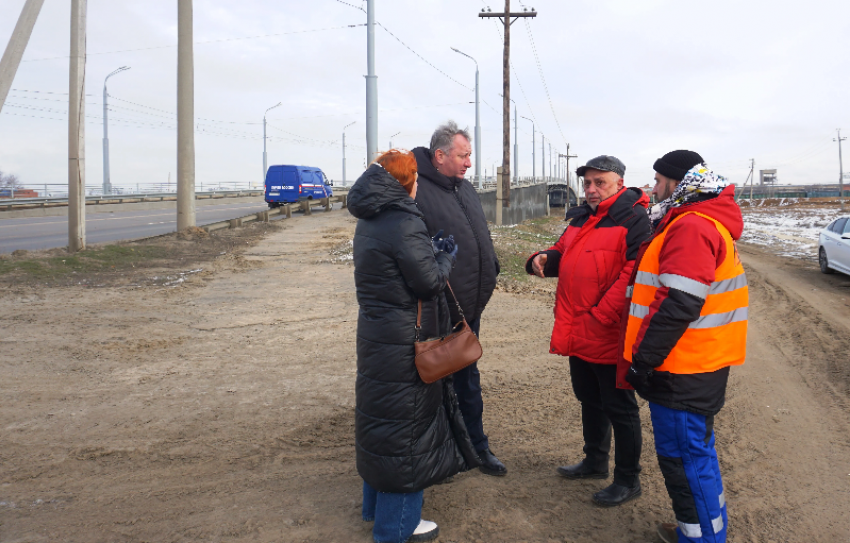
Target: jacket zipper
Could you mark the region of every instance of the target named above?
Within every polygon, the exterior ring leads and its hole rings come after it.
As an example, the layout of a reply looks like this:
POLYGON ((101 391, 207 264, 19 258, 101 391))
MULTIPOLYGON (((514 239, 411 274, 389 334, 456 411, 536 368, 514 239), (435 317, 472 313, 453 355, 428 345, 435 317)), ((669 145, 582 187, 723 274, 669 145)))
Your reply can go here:
POLYGON ((476 313, 480 302, 480 298, 483 268, 482 253, 481 243, 478 235, 470 219, 466 209, 459 198, 457 185, 455 185, 453 193, 459 205, 463 211, 469 225, 472 231, 478 245, 479 259, 478 287, 477 290, 476 303, 473 309, 476 313))

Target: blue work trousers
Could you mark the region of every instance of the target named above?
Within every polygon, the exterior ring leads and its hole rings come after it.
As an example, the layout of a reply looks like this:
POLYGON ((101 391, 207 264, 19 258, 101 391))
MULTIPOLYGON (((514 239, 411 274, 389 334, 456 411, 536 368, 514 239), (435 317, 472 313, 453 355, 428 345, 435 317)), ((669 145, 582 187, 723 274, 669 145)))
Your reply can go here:
POLYGON ((678 543, 725 543, 727 532, 727 510, 715 445, 713 426, 713 416, 706 416, 666 407, 650 402, 651 419, 654 431, 657 456, 678 524, 678 543))
POLYGON ((411 493, 391 493, 379 492, 364 481, 363 488, 363 496, 362 517, 364 521, 374 521, 373 532, 373 538, 376 543, 402 543, 409 539, 420 522, 424 492, 420 491, 411 493))
MULTIPOLYGON (((480 381, 480 374, 476 362, 453 374, 453 385, 463 419, 472 443, 475 449, 479 453, 489 448, 488 438, 483 429, 483 406, 482 391, 480 381)), ((468 323, 472 331, 479 337, 480 321, 480 316, 468 323)))

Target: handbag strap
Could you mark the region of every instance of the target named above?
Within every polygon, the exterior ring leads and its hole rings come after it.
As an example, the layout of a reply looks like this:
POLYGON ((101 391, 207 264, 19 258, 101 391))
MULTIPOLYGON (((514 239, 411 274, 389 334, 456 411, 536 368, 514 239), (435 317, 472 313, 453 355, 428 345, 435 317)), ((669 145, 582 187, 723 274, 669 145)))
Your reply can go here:
MULTIPOLYGON (((418 301, 417 319, 415 329, 415 341, 418 342, 420 337, 421 327, 422 305, 422 301, 420 298, 418 301)), ((461 307, 453 291, 449 282, 447 280, 447 286, 452 295, 459 313, 461 320, 465 321, 465 317, 461 307)))

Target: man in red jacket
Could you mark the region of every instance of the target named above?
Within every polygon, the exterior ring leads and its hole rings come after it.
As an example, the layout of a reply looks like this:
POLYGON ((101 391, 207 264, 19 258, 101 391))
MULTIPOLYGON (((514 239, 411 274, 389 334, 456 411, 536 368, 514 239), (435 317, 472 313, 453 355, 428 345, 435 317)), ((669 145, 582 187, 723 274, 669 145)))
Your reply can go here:
POLYGON ((649 199, 640 189, 623 187, 625 167, 616 157, 603 155, 595 158, 577 170, 577 175, 584 177, 586 203, 570 210, 565 217, 570 223, 557 243, 548 250, 536 253, 529 258, 526 267, 527 271, 541 277, 558 277, 555 307, 555 322, 550 345, 550 353, 569 357, 570 373, 574 392, 581 405, 585 458, 578 464, 557 468, 558 473, 567 479, 607 479, 612 428, 615 442, 614 483, 593 495, 593 501, 602 506, 617 506, 641 495, 639 476, 642 440, 638 406, 633 391, 618 389, 616 383, 620 321, 625 305, 625 292, 639 246, 651 233, 646 209, 649 199))

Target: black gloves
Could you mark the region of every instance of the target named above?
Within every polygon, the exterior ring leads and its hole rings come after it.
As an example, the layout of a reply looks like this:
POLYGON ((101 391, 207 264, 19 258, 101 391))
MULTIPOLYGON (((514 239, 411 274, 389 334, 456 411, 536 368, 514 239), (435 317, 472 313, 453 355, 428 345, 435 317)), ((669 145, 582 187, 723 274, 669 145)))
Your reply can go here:
POLYGON ((453 261, 456 260, 456 256, 458 251, 458 246, 455 242, 453 236, 450 235, 449 237, 434 242, 434 247, 438 250, 446 253, 452 257, 453 261))
POLYGON ((432 247, 435 255, 441 251, 441 248, 437 245, 442 241, 442 237, 445 230, 440 229, 437 233, 432 239, 432 247))
POLYGON ((647 390, 650 386, 650 379, 654 372, 653 368, 645 368, 644 366, 636 367, 634 363, 630 367, 625 377, 627 382, 638 391, 647 390))
POLYGON ((432 244, 435 254, 439 252, 446 252, 455 262, 458 250, 458 247, 452 235, 450 235, 446 238, 442 238, 443 230, 440 230, 432 239, 432 244))

